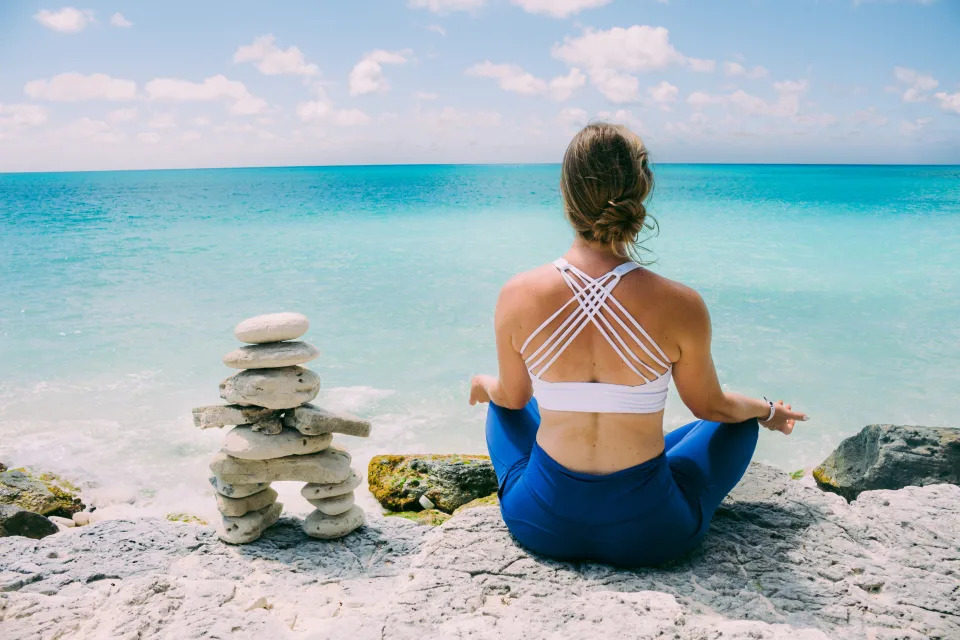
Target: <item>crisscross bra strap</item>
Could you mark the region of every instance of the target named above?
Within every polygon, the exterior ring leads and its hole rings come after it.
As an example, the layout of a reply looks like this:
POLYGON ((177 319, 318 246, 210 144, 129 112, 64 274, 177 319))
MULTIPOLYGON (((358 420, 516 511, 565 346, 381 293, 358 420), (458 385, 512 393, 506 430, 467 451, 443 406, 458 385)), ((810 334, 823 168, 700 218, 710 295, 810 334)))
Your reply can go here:
POLYGON ((611 293, 622 277, 640 266, 635 262, 627 262, 598 278, 592 278, 563 259, 553 261, 574 296, 543 322, 527 339, 521 348, 521 353, 525 352, 531 341, 573 304, 578 305, 542 344, 524 360, 532 376, 539 379, 589 324, 593 324, 622 360, 632 371, 646 382, 660 378, 662 374, 651 367, 637 356, 612 323, 617 324, 630 339, 655 363, 665 369, 670 370, 670 360, 649 335, 611 293))

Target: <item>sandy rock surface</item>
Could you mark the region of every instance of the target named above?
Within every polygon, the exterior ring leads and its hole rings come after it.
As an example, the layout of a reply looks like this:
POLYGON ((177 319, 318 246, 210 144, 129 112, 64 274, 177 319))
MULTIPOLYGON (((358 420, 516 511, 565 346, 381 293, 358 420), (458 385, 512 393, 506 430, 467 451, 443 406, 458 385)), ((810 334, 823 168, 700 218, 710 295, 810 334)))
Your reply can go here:
POLYGON ((120 637, 197 639, 210 638, 410 639, 457 638, 524 640, 559 638, 781 639, 960 638, 960 486, 943 485, 865 492, 854 503, 756 463, 719 511, 700 550, 668 567, 630 571, 602 565, 561 563, 533 556, 515 545, 492 507, 464 510, 436 529, 370 513, 368 523, 343 539, 329 542, 307 538, 299 520, 283 519, 254 543, 237 548, 218 542, 212 528, 154 520, 100 522, 37 540, 0 538, 0 637, 7 639, 67 637, 78 640, 120 637))

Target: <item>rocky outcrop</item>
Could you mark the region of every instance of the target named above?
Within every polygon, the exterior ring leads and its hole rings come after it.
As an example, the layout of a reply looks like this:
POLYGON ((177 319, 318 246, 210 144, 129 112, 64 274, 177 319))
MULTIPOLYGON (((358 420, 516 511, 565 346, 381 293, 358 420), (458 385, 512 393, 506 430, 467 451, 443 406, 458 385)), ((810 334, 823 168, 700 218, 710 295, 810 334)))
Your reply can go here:
POLYGON ((435 508, 450 514, 459 507, 475 499, 487 496, 497 491, 497 480, 489 457, 480 455, 432 455, 382 455, 373 457, 368 466, 368 481, 370 490, 384 508, 398 512, 435 508))
POLYGON ((0 541, 0 638, 68 637, 79 640, 109 637, 174 638, 277 638, 422 640, 426 638, 524 639, 578 637, 784 639, 960 638, 960 555, 960 486, 943 485, 865 492, 852 502, 756 463, 720 509, 702 546, 686 558, 661 568, 630 571, 602 565, 554 562, 528 553, 513 542, 494 507, 466 509, 435 529, 399 518, 370 517, 367 525, 334 543, 309 539, 297 520, 283 519, 250 546, 232 547, 218 543, 212 528, 155 520, 101 522, 36 541, 14 537, 0 541))
POLYGON ((917 426, 885 425, 867 425, 857 434, 844 440, 830 456, 814 470, 813 475, 820 487, 839 494, 852 501, 863 491, 879 489, 898 489, 908 486, 921 486, 940 483, 960 484, 960 429, 917 426))
POLYGON ((0 505, 0 537, 7 536, 21 536, 33 539, 40 539, 58 532, 60 527, 50 519, 44 516, 14 505, 0 505))
POLYGON ((66 517, 83 510, 84 506, 79 497, 79 489, 64 479, 50 473, 34 473, 26 469, 11 469, 0 473, 0 504, 13 505, 43 515, 54 515, 66 517))

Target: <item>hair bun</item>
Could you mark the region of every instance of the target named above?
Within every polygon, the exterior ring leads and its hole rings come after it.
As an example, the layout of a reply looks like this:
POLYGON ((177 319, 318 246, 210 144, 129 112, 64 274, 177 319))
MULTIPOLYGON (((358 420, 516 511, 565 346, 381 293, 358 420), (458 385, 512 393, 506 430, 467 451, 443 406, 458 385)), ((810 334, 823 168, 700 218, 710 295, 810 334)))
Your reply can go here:
POLYGON ((602 210, 598 218, 594 221, 591 231, 593 240, 607 244, 633 243, 643 229, 646 216, 646 209, 642 201, 637 198, 625 198, 618 200, 610 200, 602 210))

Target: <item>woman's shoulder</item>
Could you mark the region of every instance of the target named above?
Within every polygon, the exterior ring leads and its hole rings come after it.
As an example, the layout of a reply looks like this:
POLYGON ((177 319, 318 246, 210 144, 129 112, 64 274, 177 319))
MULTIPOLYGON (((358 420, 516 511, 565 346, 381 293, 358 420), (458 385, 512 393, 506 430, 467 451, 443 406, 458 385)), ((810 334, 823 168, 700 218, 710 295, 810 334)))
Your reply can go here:
POLYGON ((694 314, 706 309, 705 303, 701 295, 693 288, 681 282, 666 277, 646 268, 635 270, 642 280, 642 284, 647 294, 653 294, 661 303, 667 309, 683 316, 694 314))

